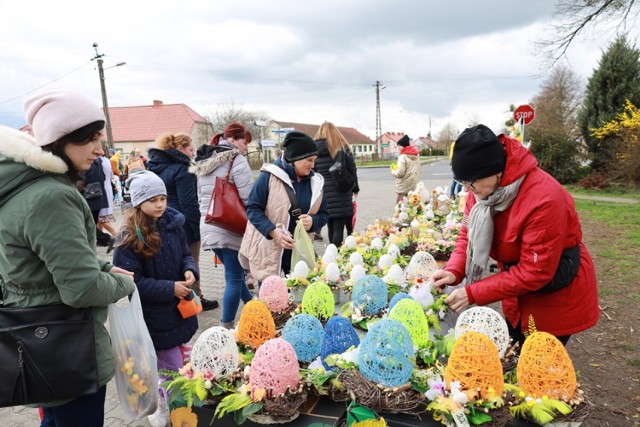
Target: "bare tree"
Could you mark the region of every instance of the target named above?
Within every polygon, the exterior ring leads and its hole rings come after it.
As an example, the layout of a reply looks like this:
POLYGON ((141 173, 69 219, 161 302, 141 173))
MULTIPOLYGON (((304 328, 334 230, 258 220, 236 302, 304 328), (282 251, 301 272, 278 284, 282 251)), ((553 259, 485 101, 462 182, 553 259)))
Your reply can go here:
POLYGON ((269 122, 270 119, 265 112, 255 112, 244 109, 242 105, 238 105, 232 101, 229 103, 219 104, 216 110, 212 111, 207 110, 203 117, 212 125, 214 133, 223 132, 226 126, 233 122, 237 122, 241 123, 250 129, 254 140, 259 140, 261 135, 260 131, 260 127, 256 125, 256 121, 262 121, 269 122))
POLYGON ((590 29, 600 28, 605 25, 610 25, 609 29, 625 32, 626 28, 633 26, 640 11, 640 4, 633 0, 558 0, 554 16, 558 23, 552 25, 552 37, 538 42, 541 51, 546 54, 552 65, 565 55, 567 51, 578 35, 590 29))
POLYGON ((444 151, 444 153, 448 153, 449 147, 451 143, 459 136, 459 132, 455 126, 451 123, 447 123, 442 129, 439 133, 435 140, 435 149, 444 151))

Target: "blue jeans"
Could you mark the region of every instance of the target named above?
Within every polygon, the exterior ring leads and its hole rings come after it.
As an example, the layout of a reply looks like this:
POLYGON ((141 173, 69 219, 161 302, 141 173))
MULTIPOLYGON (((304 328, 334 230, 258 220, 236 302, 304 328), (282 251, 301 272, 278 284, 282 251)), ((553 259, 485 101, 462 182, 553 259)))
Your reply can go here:
POLYGON ((453 180, 450 187, 450 196, 457 196, 458 193, 462 190, 462 186, 454 180, 453 180))
POLYGON ((41 423, 40 427, 102 427, 104 424, 104 411, 106 392, 106 385, 100 388, 96 393, 89 395, 77 398, 63 405, 52 407, 43 407, 44 418, 41 423))
POLYGON ((225 287, 222 304, 222 316, 221 323, 229 323, 234 322, 241 298, 244 303, 251 301, 253 297, 248 288, 245 279, 245 271, 241 266, 238 259, 238 251, 227 248, 222 249, 214 249, 214 253, 223 263, 225 270, 225 287))

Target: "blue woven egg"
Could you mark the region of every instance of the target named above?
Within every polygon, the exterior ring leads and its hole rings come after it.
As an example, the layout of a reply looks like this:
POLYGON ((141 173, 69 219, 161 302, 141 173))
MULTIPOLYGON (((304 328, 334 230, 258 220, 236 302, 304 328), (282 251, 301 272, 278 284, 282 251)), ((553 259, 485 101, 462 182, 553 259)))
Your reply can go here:
POLYGON ((324 331, 321 323, 316 317, 306 314, 299 314, 289 319, 284 326, 282 334, 282 338, 290 344, 294 349, 300 362, 312 362, 320 353, 322 347, 324 331))
POLYGON ((325 326, 324 335, 322 343, 321 358, 326 369, 331 369, 324 361, 326 357, 332 354, 341 354, 349 348, 353 346, 358 346, 360 342, 359 338, 351 322, 347 318, 336 316, 330 319, 325 326))
POLYGON ((391 311, 397 302, 403 299, 409 298, 413 298, 411 296, 406 293, 402 292, 399 292, 393 296, 389 304, 388 310, 391 311))
POLYGON ((357 280, 353 287, 352 296, 353 307, 359 309, 364 316, 374 316, 384 309, 387 305, 388 301, 388 291, 386 283, 380 277, 373 275, 369 275, 357 280))
POLYGON ((390 319, 382 319, 374 324, 361 342, 359 353, 359 370, 361 374, 371 381, 389 387, 394 387, 402 385, 409 381, 414 368, 414 364, 411 359, 414 355, 413 343, 410 335, 406 328, 399 321, 390 319))

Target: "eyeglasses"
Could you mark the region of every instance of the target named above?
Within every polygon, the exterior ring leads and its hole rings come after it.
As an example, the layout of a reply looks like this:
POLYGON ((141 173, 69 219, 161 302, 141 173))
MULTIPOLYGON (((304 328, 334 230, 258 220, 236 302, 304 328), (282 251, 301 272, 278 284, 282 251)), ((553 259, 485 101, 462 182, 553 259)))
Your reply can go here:
POLYGON ((475 179, 472 181, 463 181, 454 179, 453 181, 459 185, 461 186, 465 186, 472 189, 472 190, 476 191, 476 190, 473 184, 477 181, 475 179))

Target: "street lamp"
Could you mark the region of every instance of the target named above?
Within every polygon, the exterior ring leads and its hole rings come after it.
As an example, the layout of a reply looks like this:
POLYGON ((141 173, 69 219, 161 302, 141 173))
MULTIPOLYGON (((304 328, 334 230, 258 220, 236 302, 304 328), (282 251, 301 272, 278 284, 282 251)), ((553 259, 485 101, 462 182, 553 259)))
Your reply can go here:
MULTIPOLYGON (((98 44, 94 42, 93 46, 97 55, 93 58, 91 60, 97 59, 101 89, 103 109, 106 120, 107 140, 108 146, 112 149, 114 148, 112 131, 107 98, 107 94, 106 90, 103 63, 103 58, 104 54, 98 54, 98 44)), ((125 62, 121 62, 109 67, 105 68, 108 69, 124 65, 127 63, 125 62)))

